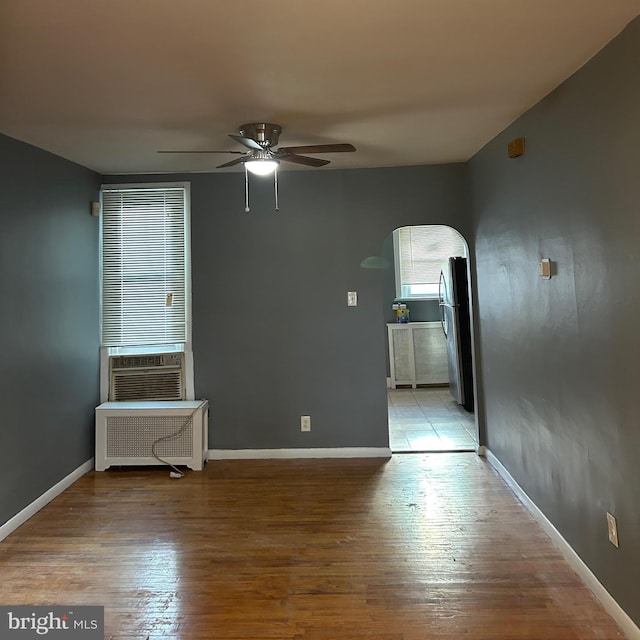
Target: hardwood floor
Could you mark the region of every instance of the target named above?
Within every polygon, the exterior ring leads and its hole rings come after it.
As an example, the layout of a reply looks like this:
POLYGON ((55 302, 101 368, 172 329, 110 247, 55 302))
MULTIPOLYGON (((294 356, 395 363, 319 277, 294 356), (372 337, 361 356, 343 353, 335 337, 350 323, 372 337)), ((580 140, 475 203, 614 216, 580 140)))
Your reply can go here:
POLYGON ((580 640, 621 638, 616 625, 569 567, 547 537, 486 462, 472 453, 402 455, 386 460, 290 460, 209 462, 204 472, 190 472, 181 480, 171 480, 166 469, 120 470, 87 474, 0 544, 0 601, 4 604, 96 604, 105 606, 105 637, 114 639, 267 640, 273 639, 338 640, 369 638, 376 640, 580 640))

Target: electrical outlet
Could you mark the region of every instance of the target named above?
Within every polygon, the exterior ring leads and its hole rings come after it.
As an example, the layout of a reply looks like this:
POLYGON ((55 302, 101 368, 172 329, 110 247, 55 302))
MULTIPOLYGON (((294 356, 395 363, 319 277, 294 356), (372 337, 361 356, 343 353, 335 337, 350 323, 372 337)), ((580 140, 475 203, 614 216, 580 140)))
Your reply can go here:
POLYGON ((617 548, 619 547, 618 538, 617 524, 616 519, 613 515, 608 512, 607 513, 608 537, 610 542, 617 548))
POLYGON ((301 432, 310 432, 311 430, 311 417, 307 415, 308 416, 302 415, 300 421, 301 432))

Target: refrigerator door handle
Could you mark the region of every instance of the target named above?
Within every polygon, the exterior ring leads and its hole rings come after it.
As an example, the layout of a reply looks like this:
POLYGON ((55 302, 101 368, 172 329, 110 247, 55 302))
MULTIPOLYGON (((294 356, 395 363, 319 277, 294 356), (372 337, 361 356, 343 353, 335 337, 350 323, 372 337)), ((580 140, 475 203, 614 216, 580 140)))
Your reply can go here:
POLYGON ((438 286, 438 298, 440 307, 445 306, 452 308, 456 308, 460 305, 453 303, 455 304, 450 304, 445 301, 445 295, 442 294, 447 294, 447 299, 452 298, 452 297, 447 290, 447 283, 443 271, 441 271, 440 274, 438 286))
POLYGON ((446 337, 445 319, 444 308, 445 305, 442 293, 442 287, 444 279, 444 275, 442 271, 440 273, 438 287, 438 294, 439 308, 440 320, 443 333, 446 337))

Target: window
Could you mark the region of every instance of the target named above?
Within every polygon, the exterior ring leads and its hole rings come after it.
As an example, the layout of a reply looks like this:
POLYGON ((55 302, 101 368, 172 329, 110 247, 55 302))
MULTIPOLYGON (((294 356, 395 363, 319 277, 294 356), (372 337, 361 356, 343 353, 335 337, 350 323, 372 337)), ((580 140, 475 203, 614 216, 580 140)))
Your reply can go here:
POLYGON ((439 279, 443 264, 451 256, 466 256, 466 244, 462 236, 450 227, 442 225, 422 225, 398 228, 393 232, 394 254, 396 282, 396 299, 432 299, 438 297, 439 279))
POLYGON ((165 184, 160 183, 144 185, 104 185, 101 191, 102 201, 101 224, 101 343, 104 348, 137 348, 146 347, 183 350, 190 341, 190 274, 189 251, 189 183, 165 184))

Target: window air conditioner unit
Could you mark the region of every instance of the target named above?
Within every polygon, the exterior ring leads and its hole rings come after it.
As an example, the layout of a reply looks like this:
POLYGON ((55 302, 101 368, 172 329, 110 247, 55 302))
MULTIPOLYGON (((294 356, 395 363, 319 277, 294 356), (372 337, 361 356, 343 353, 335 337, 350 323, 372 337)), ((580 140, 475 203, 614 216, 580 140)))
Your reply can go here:
POLYGON ((186 400, 185 372, 185 353, 159 353, 152 354, 117 356, 109 356, 109 401, 165 400, 170 401, 186 400))

